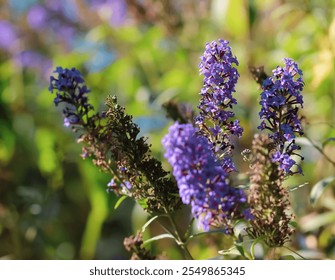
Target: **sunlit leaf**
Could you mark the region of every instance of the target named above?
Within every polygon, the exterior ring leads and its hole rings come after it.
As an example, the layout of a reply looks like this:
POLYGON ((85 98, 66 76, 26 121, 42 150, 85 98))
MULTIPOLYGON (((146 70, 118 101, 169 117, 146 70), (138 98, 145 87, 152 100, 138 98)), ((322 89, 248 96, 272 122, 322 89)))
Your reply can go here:
POLYGON ((39 152, 38 166, 43 173, 49 174, 53 172, 57 169, 58 165, 58 160, 55 148, 55 139, 54 134, 53 132, 49 130, 44 128, 39 128, 36 132, 35 138, 37 147, 39 152))
MULTIPOLYGON (((316 88, 332 73, 334 68, 333 64, 333 60, 334 58, 332 52, 328 49, 324 49, 319 52, 319 55, 318 62, 314 64, 313 71, 313 76, 312 85, 315 89, 316 88)), ((324 40, 324 44, 327 44, 325 38, 324 40)))
POLYGON ((314 206, 327 187, 332 186, 335 180, 335 176, 330 176, 332 177, 328 177, 320 181, 316 184, 313 187, 310 194, 310 203, 314 206))
POLYGON ((205 232, 200 232, 193 234, 189 236, 188 240, 190 240, 196 237, 200 237, 199 236, 218 233, 226 235, 226 231, 222 229, 221 230, 219 229, 217 230, 213 230, 205 232))
POLYGON ((242 243, 235 243, 235 245, 237 250, 240 254, 241 255, 246 258, 245 252, 245 248, 243 247, 242 243))
POLYGON ((237 246, 234 246, 226 250, 222 250, 218 251, 218 254, 223 255, 240 255, 240 251, 235 247, 237 246))
POLYGON ((296 144, 300 146, 313 146, 313 145, 310 140, 309 140, 305 137, 297 137, 295 140, 296 144))
POLYGON ((150 219, 142 226, 142 230, 140 231, 144 232, 149 225, 155 220, 160 217, 162 216, 157 216, 159 215, 155 216, 154 216, 150 219))
POLYGON ((252 242, 250 249, 250 252, 253 259, 255 259, 255 248, 257 244, 261 244, 260 243, 263 239, 263 237, 261 236, 257 238, 252 242))
POLYGON ((248 23, 249 25, 248 12, 246 6, 243 0, 225 1, 217 0, 212 2, 212 19, 215 24, 219 25, 225 25, 231 34, 235 36, 240 39, 244 39, 247 33, 248 23))
POLYGON ((174 236, 170 234, 163 234, 156 236, 144 241, 143 244, 145 245, 155 241, 167 238, 174 239, 174 236))
POLYGON ((335 212, 325 212, 327 213, 322 213, 312 218, 301 224, 300 225, 301 228, 303 232, 306 232, 316 230, 323 226, 330 224, 335 222, 335 212))
POLYGON ((242 235, 243 232, 245 232, 246 224, 242 221, 238 221, 234 226, 234 236, 238 239, 240 239, 242 235))
POLYGON ((128 196, 121 196, 117 201, 115 204, 114 209, 117 209, 121 204, 128 196))
POLYGON ((94 255, 98 241, 99 241, 103 224, 109 213, 108 202, 106 192, 96 180, 97 176, 97 171, 92 164, 88 161, 82 161, 80 165, 80 170, 81 174, 84 179, 84 183, 83 187, 87 194, 87 198, 89 199, 91 208, 89 213, 81 241, 80 256, 83 259, 92 259, 94 255))
POLYGON ((137 200, 138 204, 144 209, 146 209, 148 207, 147 203, 147 199, 141 199, 137 200))

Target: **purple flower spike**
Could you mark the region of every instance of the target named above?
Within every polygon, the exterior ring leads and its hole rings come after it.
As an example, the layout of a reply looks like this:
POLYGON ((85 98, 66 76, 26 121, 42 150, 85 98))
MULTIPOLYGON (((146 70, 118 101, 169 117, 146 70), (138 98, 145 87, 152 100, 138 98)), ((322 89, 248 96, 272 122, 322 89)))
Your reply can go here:
POLYGON ((88 103, 88 99, 87 95, 90 91, 84 83, 84 80, 81 74, 78 70, 74 68, 70 69, 59 67, 53 72, 58 74, 57 78, 50 76, 50 83, 49 90, 52 94, 55 89, 56 91, 56 96, 54 100, 55 105, 57 106, 61 103, 65 104, 64 105, 63 113, 64 117, 64 126, 68 127, 71 126, 85 125, 85 123, 91 119, 86 117, 90 111, 93 110, 93 106, 88 103))
POLYGON ((199 219, 199 225, 208 231, 210 226, 219 221, 226 221, 233 217, 242 217, 244 213, 249 212, 242 210, 247 198, 241 189, 234 188, 228 185, 227 176, 227 172, 222 167, 223 163, 217 161, 206 138, 196 134, 196 129, 190 124, 180 124, 177 122, 169 128, 169 132, 162 141, 164 147, 166 151, 165 156, 173 168, 173 174, 177 181, 181 198, 184 204, 190 204, 192 209, 192 213, 195 218, 199 219))
POLYGON ((233 120, 235 114, 231 109, 237 102, 233 95, 239 74, 233 64, 238 65, 238 61, 232 53, 228 42, 219 38, 218 42, 214 41, 206 44, 206 49, 202 57, 199 66, 200 73, 204 75, 203 87, 200 93, 201 97, 199 106, 200 114, 196 119, 196 123, 200 129, 200 133, 204 135, 213 146, 213 150, 219 158, 225 158, 229 157, 233 146, 230 142, 230 135, 241 137, 243 131, 237 119, 233 120))
POLYGON ((298 173, 302 173, 301 169, 291 157, 293 155, 298 155, 294 152, 301 148, 295 144, 296 135, 303 135, 301 123, 297 113, 299 107, 303 107, 303 98, 301 93, 303 89, 304 85, 302 77, 303 73, 292 59, 285 58, 285 67, 279 66, 272 71, 273 75, 269 77, 263 82, 260 105, 261 105, 261 110, 259 114, 262 122, 258 128, 262 130, 268 129, 270 133, 269 135, 277 145, 279 150, 275 155, 273 160, 280 163, 280 168, 287 174, 292 174, 291 166, 295 165, 298 166, 298 173))

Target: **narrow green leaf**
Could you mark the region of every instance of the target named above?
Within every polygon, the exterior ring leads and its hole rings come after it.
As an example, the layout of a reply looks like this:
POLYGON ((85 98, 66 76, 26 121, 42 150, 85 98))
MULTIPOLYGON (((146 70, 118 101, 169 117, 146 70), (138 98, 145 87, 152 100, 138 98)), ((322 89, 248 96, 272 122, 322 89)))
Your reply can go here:
POLYGON ((240 255, 240 251, 235 247, 237 246, 234 246, 226 250, 222 250, 218 251, 218 254, 223 255, 240 255))
POLYGON ((236 243, 235 244, 237 250, 240 254, 242 256, 245 258, 247 258, 245 254, 245 250, 242 244, 236 243))
POLYGON ((190 240, 196 237, 203 236, 201 235, 206 235, 216 233, 220 233, 226 235, 226 231, 224 230, 217 229, 219 230, 214 230, 206 232, 200 232, 190 235, 188 239, 190 240))
POLYGON ((167 233, 156 236, 144 241, 143 244, 145 245, 155 241, 160 240, 166 238, 175 239, 173 235, 169 234, 165 234, 167 233))
POLYGON ((165 215, 156 215, 158 216, 154 216, 150 219, 142 226, 142 230, 140 231, 144 232, 146 229, 153 221, 162 216, 167 216, 165 215))
POLYGON ((121 196, 117 201, 114 207, 114 209, 117 209, 121 204, 128 196, 121 196))
MULTIPOLYGON (((312 144, 311 141, 305 137, 297 137, 296 140, 296 144, 300 146, 308 147, 309 146, 313 146, 313 142, 312 144)), ((317 142, 319 143, 314 143, 317 144, 319 147, 321 143, 317 142)))
POLYGON ((328 177, 320 181, 316 184, 313 187, 310 194, 310 203, 314 206, 326 188, 332 185, 334 185, 333 184, 335 180, 335 176, 330 176, 332 177, 328 177))

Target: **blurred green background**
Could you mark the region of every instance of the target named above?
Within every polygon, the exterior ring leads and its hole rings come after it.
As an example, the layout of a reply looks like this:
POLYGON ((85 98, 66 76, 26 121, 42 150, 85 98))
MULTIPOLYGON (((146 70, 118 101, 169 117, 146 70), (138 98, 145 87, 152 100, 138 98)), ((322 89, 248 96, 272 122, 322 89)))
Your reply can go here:
MULTIPOLYGON (((303 71, 305 83, 303 112, 306 137, 299 139, 302 146, 304 176, 295 176, 286 183, 291 188, 304 184, 290 193, 298 227, 290 247, 313 259, 335 259, 335 202, 333 180, 335 163, 335 0, 198 0, 144 0, 53 0, 37 1, 1 0, 0 11, 0 259, 127 259, 131 256, 123 247, 123 238, 135 233, 145 223, 147 216, 131 200, 126 200, 118 209, 113 210, 117 199, 114 194, 107 194, 106 188, 111 176, 99 172, 89 161, 80 159, 81 147, 76 143, 74 134, 63 126, 62 114, 53 104, 53 97, 47 90, 49 77, 56 66, 77 67, 84 75, 88 86, 92 91, 90 98, 96 109, 103 109, 106 96, 113 93, 141 128, 142 134, 148 136, 154 155, 161 159, 163 151, 160 142, 172 122, 166 118, 161 105, 172 99, 178 102, 188 102, 196 109, 202 84, 198 71, 199 58, 203 53, 205 43, 220 38, 227 39, 240 63, 238 69, 240 76, 235 97, 239 103, 235 111, 245 131, 239 143, 239 150, 250 147, 252 135, 257 132, 260 90, 248 71, 248 65, 263 66, 268 74, 276 65, 283 65, 283 57, 293 58, 303 71), (312 187, 325 177, 327 180, 311 193, 312 187)), ((227 249, 223 236, 207 235, 190 242, 190 251, 196 259, 215 258, 218 250, 227 249)), ((169 258, 181 258, 180 253, 167 241, 152 244, 152 252, 163 252, 169 258)), ((159 229, 153 226, 144 238, 159 234, 159 229)), ((241 172, 248 171, 248 166, 237 157, 241 172)), ((164 162, 166 169, 171 168, 164 162)))

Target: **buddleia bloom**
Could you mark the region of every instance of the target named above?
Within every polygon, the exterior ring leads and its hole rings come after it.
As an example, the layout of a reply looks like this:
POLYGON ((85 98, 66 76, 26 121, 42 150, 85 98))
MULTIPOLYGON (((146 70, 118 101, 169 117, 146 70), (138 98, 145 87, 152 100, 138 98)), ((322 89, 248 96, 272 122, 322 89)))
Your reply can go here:
POLYGON ((264 81, 262 86, 261 101, 260 100, 261 110, 259 114, 261 121, 259 129, 263 130, 268 129, 270 138, 277 144, 277 150, 273 155, 272 159, 279 164, 281 169, 287 174, 293 174, 292 167, 297 166, 297 172, 302 173, 301 169, 291 155, 299 155, 295 152, 301 148, 296 144, 295 139, 297 135, 303 135, 301 123, 298 113, 299 107, 303 107, 303 98, 301 93, 303 89, 304 85, 302 77, 303 73, 292 59, 285 58, 285 67, 279 66, 271 72, 274 73, 264 81))
POLYGON ((239 75, 238 71, 233 65, 238 65, 238 60, 232 53, 228 41, 220 39, 206 44, 206 48, 199 65, 199 71, 204 76, 203 85, 200 93, 201 97, 199 107, 200 113, 196 119, 196 123, 200 129, 200 133, 204 135, 212 145, 214 151, 219 158, 224 159, 224 165, 234 168, 229 156, 233 147, 230 141, 230 135, 241 137, 243 130, 240 125, 239 120, 234 119, 235 115, 232 109, 237 102, 233 95, 239 75))
POLYGON ((245 206, 246 201, 246 197, 241 189, 234 188, 228 185, 227 177, 227 173, 222 167, 220 163, 215 157, 211 150, 211 146, 205 137, 196 134, 196 129, 190 124, 180 124, 177 122, 170 127, 167 135, 163 138, 162 142, 165 149, 165 157, 171 165, 173 169, 173 173, 178 185, 181 198, 184 204, 190 204, 192 209, 192 213, 195 218, 199 219, 199 225, 207 231, 211 225, 224 225, 228 231, 231 227, 231 220, 243 217, 249 217, 249 213, 245 206))
POLYGON ((88 113, 94 109, 92 105, 89 104, 87 96, 90 91, 84 83, 84 80, 81 74, 78 70, 74 68, 70 69, 59 67, 58 66, 54 72, 58 75, 57 78, 53 76, 50 77, 50 84, 49 91, 53 93, 54 90, 56 90, 56 96, 54 100, 55 105, 64 104, 63 112, 64 116, 64 125, 68 127, 69 126, 86 126, 88 119, 88 113))
POLYGON ((106 98, 107 111, 100 113, 95 113, 88 99, 89 90, 86 86, 83 77, 79 71, 74 68, 70 69, 57 67, 55 71, 56 75, 51 77, 49 90, 56 95, 54 102, 56 106, 63 105, 64 122, 65 126, 70 126, 75 131, 81 133, 77 141, 83 144, 82 158, 89 157, 100 170, 111 174, 112 178, 107 185, 109 191, 129 196, 140 202, 144 209, 150 212, 171 212, 181 207, 181 201, 177 194, 178 189, 170 174, 163 169, 160 161, 151 156, 150 146, 144 137, 139 137, 140 128, 132 120, 132 116, 125 114, 125 108, 119 105, 115 96, 106 98))

